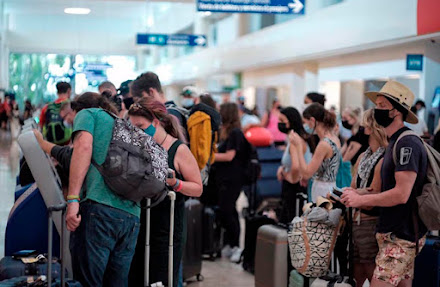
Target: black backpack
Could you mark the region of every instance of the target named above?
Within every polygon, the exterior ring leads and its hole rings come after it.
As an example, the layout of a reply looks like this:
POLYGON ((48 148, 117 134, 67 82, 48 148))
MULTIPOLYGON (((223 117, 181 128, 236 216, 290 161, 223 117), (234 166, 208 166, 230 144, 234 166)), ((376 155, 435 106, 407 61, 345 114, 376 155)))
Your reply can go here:
POLYGON ((114 119, 114 125, 112 134, 112 138, 105 161, 101 166, 92 158, 92 163, 98 170, 103 177, 106 184, 114 193, 126 199, 136 202, 138 202, 144 198, 149 198, 158 203, 167 195, 167 189, 165 183, 167 174, 168 164, 168 158, 167 151, 157 143, 152 137, 148 135, 142 130, 134 126, 127 120, 118 118, 116 115, 109 113, 114 119))
POLYGON ((243 182, 244 185, 250 185, 255 184, 260 177, 261 173, 261 165, 259 161, 258 154, 256 148, 246 140, 247 150, 247 154, 244 165, 245 167, 243 173, 244 173, 243 182))

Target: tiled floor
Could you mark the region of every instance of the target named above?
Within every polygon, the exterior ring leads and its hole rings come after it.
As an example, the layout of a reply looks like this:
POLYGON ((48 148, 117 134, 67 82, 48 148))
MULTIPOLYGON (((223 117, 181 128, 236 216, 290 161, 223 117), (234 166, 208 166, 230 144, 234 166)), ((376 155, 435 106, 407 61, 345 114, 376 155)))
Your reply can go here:
POLYGON ((186 283, 188 287, 254 287, 254 276, 251 274, 244 271, 240 265, 232 263, 225 259, 220 259, 214 262, 210 261, 203 261, 202 269, 202 273, 204 280, 200 282, 196 281, 196 278, 192 279, 193 280, 186 283))

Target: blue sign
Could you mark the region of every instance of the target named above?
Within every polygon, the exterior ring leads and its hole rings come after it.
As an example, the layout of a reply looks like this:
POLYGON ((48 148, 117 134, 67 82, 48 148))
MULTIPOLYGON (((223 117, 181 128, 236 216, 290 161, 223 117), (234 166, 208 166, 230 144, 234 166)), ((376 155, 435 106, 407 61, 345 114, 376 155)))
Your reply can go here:
POLYGON ((207 42, 206 36, 202 35, 178 34, 170 34, 172 35, 164 34, 137 34, 137 39, 136 43, 144 45, 154 45, 165 46, 169 45, 180 46, 192 46, 205 47, 207 42))
POLYGON ((199 11, 229 13, 260 13, 283 14, 304 14, 305 6, 305 0, 197 0, 197 10, 199 11))
POLYGON ((423 55, 421 54, 409 54, 407 55, 406 68, 407 70, 418 71, 423 71, 423 55))

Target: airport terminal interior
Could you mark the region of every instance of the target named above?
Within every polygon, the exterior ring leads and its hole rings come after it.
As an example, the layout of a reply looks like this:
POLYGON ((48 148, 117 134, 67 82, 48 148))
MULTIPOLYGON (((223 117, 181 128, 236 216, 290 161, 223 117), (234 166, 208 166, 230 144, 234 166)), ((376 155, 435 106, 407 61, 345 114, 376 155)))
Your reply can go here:
MULTIPOLYGON (((159 128, 165 115, 159 116, 144 106, 148 98, 161 99, 159 105, 171 115, 177 111, 184 119, 177 117, 182 127, 175 130, 173 138, 181 134, 189 140, 185 165, 181 163, 182 172, 173 168, 166 176, 167 187, 177 193, 175 216, 185 214, 174 228, 174 257, 180 260, 172 271, 174 286, 231 287, 373 286, 371 279, 375 265, 374 256, 360 284, 340 283, 363 277, 356 272, 360 265, 352 261, 362 254, 356 244, 356 226, 356 210, 341 194, 343 224, 335 224, 324 253, 325 261, 324 273, 298 265, 298 261, 310 256, 310 247, 296 248, 295 226, 316 208, 325 209, 329 221, 333 202, 323 203, 312 195, 319 171, 306 177, 307 153, 312 157, 314 150, 306 138, 322 139, 318 126, 323 120, 307 111, 315 105, 334 117, 333 130, 337 143, 327 144, 329 153, 337 149, 339 173, 343 166, 349 178, 344 186, 334 185, 335 189, 352 186, 351 177, 357 182, 360 151, 347 160, 352 140, 367 123, 368 110, 377 128, 384 132, 374 110, 379 98, 393 99, 389 114, 402 112, 404 116, 415 115, 419 125, 404 125, 422 131, 417 135, 436 149, 440 147, 440 0, 0 0, 0 286, 49 286, 45 285, 3 285, 2 280, 24 275, 46 275, 46 270, 33 274, 24 262, 22 274, 5 276, 5 258, 17 257, 17 252, 35 250, 31 255, 47 254, 48 228, 46 209, 53 200, 52 189, 41 187, 42 176, 35 175, 55 161, 45 160, 25 166, 25 161, 31 161, 23 135, 27 133, 38 152, 45 149, 32 129, 40 130, 46 140, 65 147, 74 145, 69 136, 81 134, 88 126, 70 116, 83 114, 78 107, 99 108, 80 101, 87 92, 112 102, 122 118, 128 118, 161 148, 172 133, 166 128, 159 128), (223 123, 216 128, 213 114, 208 113, 209 134, 208 155, 201 166, 195 141, 205 138, 191 130, 192 116, 202 111, 208 97, 212 102, 212 109, 223 123), (56 117, 63 129, 71 131, 65 141, 50 141, 48 107, 56 107, 56 117), (250 161, 237 168, 240 175, 235 174, 241 140, 250 143, 250 161), (211 185, 226 193, 239 188, 229 199, 220 194, 214 203, 203 197, 211 194, 211 185), (187 200, 185 210, 179 213, 179 200, 182 194, 202 210, 195 216, 187 200), (198 164, 199 170, 192 171, 193 188, 186 192, 183 174, 198 164), (322 277, 328 271, 342 275, 341 282, 329 286, 322 277), (253 168, 252 151, 257 155, 258 177, 244 171, 253 168), (139 109, 148 114, 147 125, 136 123, 131 118, 141 118, 139 109), (297 145, 308 145, 304 158, 298 160, 297 145), (28 169, 34 178, 25 185, 20 182, 28 169), (298 113, 300 132, 290 122, 298 113), (236 186, 242 177, 253 178, 252 182, 236 186), (240 136, 232 139, 233 128, 241 127, 240 136), (287 188, 293 188, 293 199, 286 200, 287 188), (156 74, 160 85, 151 84, 154 79, 142 80, 156 74), (301 171, 299 175, 287 174, 294 166, 301 171), (345 261, 340 259, 336 246, 344 250, 345 261), (373 101, 367 92, 380 93, 373 101), (203 188, 202 198, 192 189, 203 188), (204 181, 204 172, 216 170, 204 181), (343 234, 347 234, 345 245, 340 247, 343 234), (63 112, 65 99, 69 112, 63 112), (289 168, 284 170, 287 155, 289 168), (62 93, 68 94, 61 103, 62 93)), ((416 258, 413 287, 440 287, 440 239, 437 231, 429 229, 425 246, 416 258)), ((86 287, 84 277, 76 275, 80 259, 58 235, 62 227, 59 217, 54 223, 54 247, 65 246, 61 260, 67 269, 67 279, 80 281, 86 287)), ((55 172, 66 185, 57 187, 63 202, 67 202, 67 215, 81 199, 71 193, 69 174, 57 168, 55 172)), ((400 165, 409 164, 413 147, 400 150, 400 165)), ((373 149, 368 138, 355 143, 365 151, 373 149)), ((102 286, 139 286, 124 279, 126 283, 102 283, 102 286)), ((92 164, 83 187, 90 185, 92 169, 99 174, 92 164)), ((93 135, 93 158, 101 147, 94 147, 98 138, 93 135)), ((117 211, 145 216, 136 202, 136 212, 117 211)), ((390 276, 387 287, 400 281, 390 276)), ((145 232, 145 223, 141 219, 139 233, 145 232)), ((73 151, 72 163, 80 158, 73 151)), ((391 134, 382 137, 391 144, 391 134)), ((154 251, 155 233, 154 229, 151 233, 154 251)), ((369 234, 377 246, 374 232, 369 234)), ((328 158, 321 157, 322 167, 328 158)))

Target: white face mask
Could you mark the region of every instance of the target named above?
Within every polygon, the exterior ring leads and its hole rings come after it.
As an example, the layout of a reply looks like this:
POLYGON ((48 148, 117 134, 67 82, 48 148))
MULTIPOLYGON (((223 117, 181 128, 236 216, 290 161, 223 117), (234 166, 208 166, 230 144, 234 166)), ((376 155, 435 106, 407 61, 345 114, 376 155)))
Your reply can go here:
POLYGON ((192 107, 194 104, 194 99, 192 98, 184 98, 181 102, 182 106, 186 108, 192 107))
POLYGON ((71 128, 73 126, 65 120, 63 122, 64 127, 69 128, 71 128))

